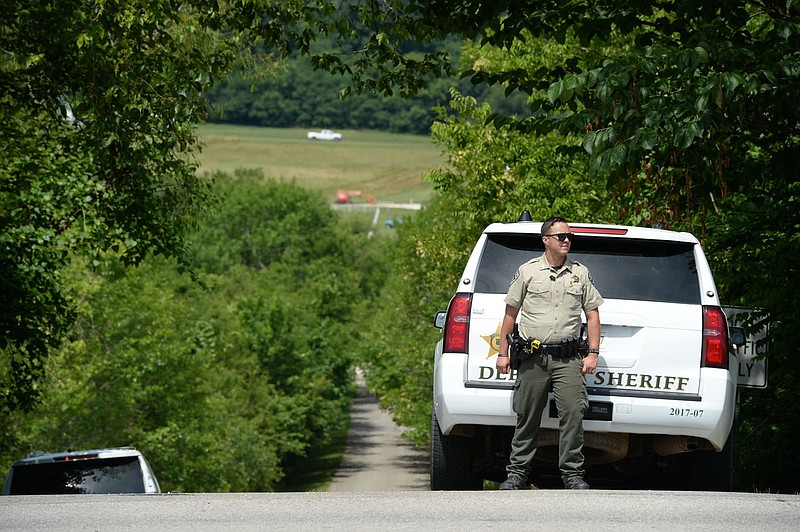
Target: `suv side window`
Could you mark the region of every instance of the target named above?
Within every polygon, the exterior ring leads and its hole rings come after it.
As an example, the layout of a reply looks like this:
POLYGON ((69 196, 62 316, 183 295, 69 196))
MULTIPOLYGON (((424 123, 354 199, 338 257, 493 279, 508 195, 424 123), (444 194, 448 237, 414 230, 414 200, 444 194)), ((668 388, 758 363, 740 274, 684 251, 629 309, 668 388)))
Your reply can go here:
MULTIPOLYGON (((700 295, 698 275, 691 243, 664 241, 584 237, 578 235, 570 253, 570 259, 583 263, 589 268, 596 286, 604 298, 688 304, 700 304, 700 295)), ((515 271, 523 263, 539 255, 544 251, 539 235, 493 234, 488 236, 476 275, 475 291, 481 293, 506 293, 515 271)))

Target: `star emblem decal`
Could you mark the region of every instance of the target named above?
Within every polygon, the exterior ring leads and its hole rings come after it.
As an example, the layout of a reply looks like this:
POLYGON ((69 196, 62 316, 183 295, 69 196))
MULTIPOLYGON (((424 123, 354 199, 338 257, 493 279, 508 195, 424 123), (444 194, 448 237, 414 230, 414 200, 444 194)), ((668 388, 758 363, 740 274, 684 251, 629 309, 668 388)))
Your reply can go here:
POLYGON ((481 335, 481 338, 489 344, 489 349, 487 354, 486 359, 488 359, 495 355, 499 353, 500 344, 501 328, 502 323, 499 323, 495 332, 490 335, 481 335))

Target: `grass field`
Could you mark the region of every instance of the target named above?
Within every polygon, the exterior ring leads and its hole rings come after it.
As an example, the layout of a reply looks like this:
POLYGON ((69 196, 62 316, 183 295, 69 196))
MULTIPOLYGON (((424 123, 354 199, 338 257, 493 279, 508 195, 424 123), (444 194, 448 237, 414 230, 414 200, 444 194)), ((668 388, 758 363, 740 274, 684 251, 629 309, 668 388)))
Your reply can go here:
POLYGON ((238 168, 260 168, 266 177, 294 181, 307 188, 318 190, 333 200, 338 190, 356 190, 374 196, 377 201, 424 202, 430 197, 431 187, 421 177, 428 169, 443 165, 442 149, 431 142, 428 137, 377 132, 343 130, 342 142, 312 141, 306 140, 306 130, 251 127, 214 124, 207 124, 198 129, 205 147, 199 156, 200 172, 222 171, 231 173, 238 168))

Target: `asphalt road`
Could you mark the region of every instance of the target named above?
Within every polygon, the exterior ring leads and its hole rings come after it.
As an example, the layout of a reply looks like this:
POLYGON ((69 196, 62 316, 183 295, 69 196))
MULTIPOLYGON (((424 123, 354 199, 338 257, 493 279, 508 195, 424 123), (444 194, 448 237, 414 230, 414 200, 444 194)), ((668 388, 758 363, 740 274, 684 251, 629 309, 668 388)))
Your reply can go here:
POLYGON ((260 530, 437 531, 490 530, 633 531, 649 530, 680 531, 796 531, 800 526, 800 497, 764 494, 602 491, 569 492, 562 490, 529 490, 516 492, 429 492, 425 491, 231 494, 127 495, 20 496, 0 498, 0 530, 38 531, 95 530, 112 532, 154 530, 167 530, 199 532, 225 530, 260 530))
POLYGON ((103 531, 114 532, 152 530, 186 531, 253 530, 299 531, 337 530, 360 531, 423 531, 504 530, 621 532, 646 530, 667 531, 800 531, 800 496, 767 494, 591 490, 587 491, 544 490, 465 492, 428 492, 427 458, 401 439, 400 432, 387 413, 380 411, 374 397, 362 388, 360 397, 354 402, 352 427, 343 464, 326 493, 274 493, 40 496, 0 497, 0 531, 103 531))

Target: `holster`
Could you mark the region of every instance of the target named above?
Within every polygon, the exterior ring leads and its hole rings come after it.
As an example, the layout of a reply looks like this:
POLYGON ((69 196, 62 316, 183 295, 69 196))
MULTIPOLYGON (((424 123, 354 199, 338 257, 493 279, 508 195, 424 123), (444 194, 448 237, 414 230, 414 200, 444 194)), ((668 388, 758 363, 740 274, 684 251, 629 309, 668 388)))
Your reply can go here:
POLYGON ((580 335, 578 339, 578 352, 581 358, 585 358, 588 354, 589 346, 588 339, 587 326, 584 324, 582 324, 580 335))
POLYGON ((507 334, 507 338, 509 347, 510 366, 512 370, 518 370, 522 360, 527 360, 537 353, 540 345, 540 341, 533 339, 524 339, 519 333, 518 324, 515 323, 513 332, 507 334))
POLYGON ((513 332, 507 334, 507 338, 509 349, 509 362, 512 370, 518 370, 520 363, 520 338, 518 330, 518 326, 515 322, 513 332))

